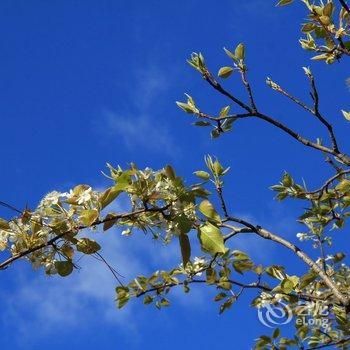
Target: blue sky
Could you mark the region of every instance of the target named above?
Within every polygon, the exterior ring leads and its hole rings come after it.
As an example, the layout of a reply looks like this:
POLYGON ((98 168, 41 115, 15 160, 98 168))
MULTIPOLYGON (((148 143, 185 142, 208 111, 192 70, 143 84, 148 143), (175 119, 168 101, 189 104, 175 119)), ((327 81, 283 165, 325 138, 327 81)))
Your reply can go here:
MULTIPOLYGON (((349 149, 349 126, 343 120, 339 109, 348 109, 349 93, 344 83, 349 74, 339 63, 330 67, 309 61, 309 55, 298 46, 299 24, 306 13, 301 5, 280 9, 274 7, 275 1, 212 0, 145 1, 92 0, 80 1, 20 1, 2 0, 0 6, 0 111, 2 126, 0 149, 2 167, 0 199, 22 208, 27 204, 34 207, 43 195, 53 189, 66 190, 78 183, 88 183, 99 188, 107 184, 100 172, 107 162, 124 165, 132 161, 141 167, 148 166, 157 169, 171 162, 188 183, 194 181, 192 172, 203 167, 203 156, 209 153, 218 157, 231 168, 226 190, 232 213, 247 217, 291 239, 301 228, 294 220, 300 209, 294 202, 276 203, 267 187, 279 180, 284 170, 288 170, 299 182, 303 178, 312 187, 317 187, 330 172, 318 153, 305 148, 262 122, 245 120, 234 125, 233 132, 213 141, 205 130, 191 126, 192 120, 175 106, 175 100, 182 100, 184 92, 190 93, 204 110, 215 114, 227 101, 210 89, 185 61, 192 51, 201 51, 214 72, 221 66, 231 63, 222 51, 223 46, 232 48, 241 41, 246 43, 250 77, 259 107, 313 139, 326 136, 315 120, 266 87, 264 79, 268 76, 302 98, 308 99, 307 83, 301 67, 310 65, 319 83, 323 110, 333 123, 345 149, 349 149)), ((137 301, 122 311, 117 311, 113 303, 115 282, 106 269, 86 257, 81 263, 82 269, 69 279, 47 278, 31 271, 25 263, 19 263, 1 273, 0 324, 2 349, 110 349, 176 349, 186 343, 192 348, 211 349, 220 345, 237 349, 250 349, 253 338, 270 331, 258 322, 255 310, 246 306, 252 295, 245 296, 224 315, 218 316, 217 307, 211 300, 215 292, 196 289, 188 296, 173 292, 173 307, 160 312, 137 301)), ((101 238, 105 244, 104 253, 123 275, 131 278, 139 273, 177 264, 179 259, 176 247, 165 248, 152 242, 150 237, 121 237, 119 231, 111 231, 101 238)), ((256 262, 274 263, 282 260, 291 264, 290 272, 301 272, 305 269, 287 252, 251 237, 232 242, 235 247, 249 252, 256 262)), ((236 76, 224 83, 239 96, 245 96, 236 76)), ((1 216, 10 217, 12 213, 1 209, 1 216)))

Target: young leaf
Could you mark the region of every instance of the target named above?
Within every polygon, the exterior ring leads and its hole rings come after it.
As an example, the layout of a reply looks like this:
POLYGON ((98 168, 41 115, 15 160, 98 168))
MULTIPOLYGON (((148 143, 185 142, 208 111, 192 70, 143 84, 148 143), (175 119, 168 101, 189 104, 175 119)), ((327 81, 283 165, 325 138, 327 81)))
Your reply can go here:
POLYGON ((86 226, 90 226, 98 219, 99 215, 98 211, 96 209, 93 209, 89 210, 82 210, 80 217, 81 222, 86 226))
POLYGON ((245 56, 245 47, 243 43, 242 43, 238 44, 238 45, 235 50, 235 56, 240 60, 244 60, 245 56))
POLYGON ((211 125, 210 122, 201 120, 199 121, 197 121, 193 123, 193 125, 203 127, 209 126, 211 125))
POLYGON ((210 176, 211 175, 207 172, 205 171, 197 171, 193 173, 195 174, 193 175, 195 175, 203 180, 209 180, 210 176))
POLYGON ((107 206, 118 197, 118 196, 122 191, 116 188, 118 187, 114 186, 109 188, 100 196, 99 200, 101 207, 101 209, 103 209, 107 206))
POLYGON ((277 4, 276 6, 283 6, 288 5, 292 3, 293 3, 294 0, 280 0, 277 4))
POLYGON ((78 251, 83 253, 86 254, 93 254, 97 252, 101 249, 101 246, 96 242, 87 238, 83 238, 79 239, 76 245, 78 251))
POLYGON ((230 110, 230 106, 229 105, 224 107, 223 107, 220 112, 219 116, 222 117, 226 117, 228 114, 230 110))
POLYGON ((223 236, 219 228, 209 222, 201 226, 198 230, 198 237, 200 241, 201 247, 203 251, 213 255, 220 253, 224 254, 227 250, 224 244, 223 236))
POLYGON ((207 200, 204 200, 200 203, 199 208, 200 212, 208 218, 209 220, 217 222, 221 222, 221 219, 219 215, 216 211, 212 204, 207 200))
POLYGON ((228 66, 224 66, 226 67, 222 67, 219 69, 218 76, 222 78, 227 78, 232 74, 233 70, 233 68, 228 66))
POLYGON ((73 264, 72 262, 68 260, 69 261, 56 261, 55 263, 55 267, 57 271, 60 276, 65 277, 72 273, 73 269, 73 264))
POLYGON ((130 299, 129 288, 124 286, 119 286, 116 288, 117 296, 118 308, 122 308, 129 300, 130 299))
POLYGON ((190 242, 187 234, 180 234, 179 236, 179 240, 181 251, 183 265, 185 268, 187 264, 190 260, 191 250, 190 242))
POLYGON ((237 57, 229 50, 224 47, 224 50, 227 55, 232 59, 235 61, 237 61, 237 57))
POLYGON ((350 121, 350 112, 348 112, 344 110, 342 110, 342 113, 344 117, 347 121, 350 121))

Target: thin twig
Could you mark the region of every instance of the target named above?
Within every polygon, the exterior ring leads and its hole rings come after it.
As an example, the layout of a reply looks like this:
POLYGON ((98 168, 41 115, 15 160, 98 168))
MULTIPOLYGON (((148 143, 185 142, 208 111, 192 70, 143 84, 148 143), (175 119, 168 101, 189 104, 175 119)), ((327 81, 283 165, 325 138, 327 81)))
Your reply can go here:
POLYGON ((340 177, 342 176, 350 173, 350 169, 346 170, 344 170, 338 173, 327 180, 322 186, 322 187, 316 190, 310 192, 306 192, 305 195, 310 195, 319 194, 319 198, 321 198, 322 195, 325 190, 336 180, 340 177))
POLYGON ((241 68, 240 67, 241 77, 241 78, 247 92, 249 99, 251 108, 254 113, 255 111, 256 113, 257 109, 253 95, 253 93, 249 82, 247 78, 247 70, 245 66, 241 68))
POLYGON ((345 0, 339 0, 340 3, 342 7, 346 10, 349 15, 350 15, 350 9, 345 0))

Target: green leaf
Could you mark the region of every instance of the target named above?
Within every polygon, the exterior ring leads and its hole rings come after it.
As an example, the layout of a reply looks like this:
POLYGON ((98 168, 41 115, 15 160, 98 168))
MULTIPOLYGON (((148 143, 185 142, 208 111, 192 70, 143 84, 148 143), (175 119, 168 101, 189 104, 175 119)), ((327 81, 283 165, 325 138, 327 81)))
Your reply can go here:
POLYGON ((209 180, 210 176, 210 174, 208 172, 204 171, 195 171, 197 172, 192 173, 196 176, 202 179, 203 180, 209 180))
POLYGON ((341 110, 344 117, 347 121, 350 121, 350 112, 344 111, 346 110, 341 110))
POLYGON ((324 6, 323 10, 323 14, 328 17, 332 16, 334 8, 334 6, 332 2, 329 2, 324 6))
POLYGON ((0 229, 5 230, 9 230, 10 228, 8 221, 4 220, 5 219, 0 218, 0 229))
POLYGON ((310 22, 305 24, 304 24, 301 29, 303 33, 304 32, 305 33, 313 31, 315 28, 315 24, 310 22))
POLYGON ((237 60, 237 57, 233 54, 235 53, 233 53, 229 50, 224 47, 224 50, 227 55, 232 59, 235 61, 237 60))
POLYGON ((282 177, 282 182, 283 186, 287 187, 291 187, 293 184, 293 180, 290 175, 286 172, 285 171, 283 178, 282 177))
POLYGON ((224 254, 227 250, 224 244, 223 236, 221 232, 218 227, 209 222, 208 223, 201 225, 198 230, 198 238, 199 238, 202 250, 212 255, 219 253, 224 254))
POLYGON ((177 215, 174 219, 174 222, 180 230, 181 234, 185 234, 189 232, 191 230, 193 222, 184 214, 179 214, 181 215, 177 215))
POLYGON ((206 283, 210 285, 216 283, 216 280, 217 278, 215 269, 214 269, 210 267, 209 266, 206 270, 206 283))
POLYGON ((163 307, 169 306, 170 304, 169 300, 165 298, 162 298, 160 301, 160 305, 163 307))
POLYGON ((310 59, 313 60, 317 61, 321 60, 325 60, 330 56, 327 54, 321 54, 319 55, 314 56, 310 59))
POLYGON ((339 263, 341 261, 345 258, 345 254, 341 252, 338 253, 337 253, 333 256, 333 260, 335 263, 339 263))
POLYGON ((168 165, 166 165, 166 167, 164 169, 166 176, 171 180, 175 180, 176 178, 176 174, 172 166, 168 165))
POLYGON ((118 308, 122 308, 129 300, 130 299, 129 288, 124 286, 119 286, 116 288, 117 296, 118 308))
POLYGON ((146 295, 143 301, 144 304, 147 305, 153 302, 154 298, 152 296, 148 295, 146 295))
POLYGON ((273 265, 265 269, 267 274, 274 278, 281 280, 283 280, 286 276, 285 272, 284 271, 284 267, 282 266, 277 265, 273 265))
POLYGON ((219 301, 225 298, 226 296, 227 298, 227 294, 223 292, 221 292, 215 296, 214 301, 219 301))
POLYGON ((283 6, 288 5, 292 3, 293 3, 294 0, 280 0, 277 4, 276 6, 283 6))
POLYGON ((232 253, 236 260, 248 260, 250 259, 248 255, 247 254, 243 252, 238 250, 234 250, 232 253))
POLYGON ((59 275, 63 277, 67 276, 71 274, 73 270, 73 263, 69 260, 67 261, 56 261, 55 263, 55 267, 59 275))
POLYGON ((228 66, 224 66, 226 67, 222 67, 219 69, 218 76, 222 78, 228 78, 233 72, 233 68, 228 66))
POLYGON ((296 276, 292 276, 284 279, 283 280, 280 285, 283 292, 287 294, 290 294, 298 283, 298 279, 299 280, 296 276))
POLYGON ((117 219, 117 215, 112 213, 108 213, 110 214, 107 214, 104 220, 103 229, 103 231, 107 231, 109 229, 116 223, 117 219))
POLYGON ((101 246, 95 241, 88 238, 83 238, 79 239, 76 245, 78 251, 83 253, 86 254, 93 254, 97 252, 101 249, 101 246))
POLYGON ((101 209, 103 209, 107 206, 118 197, 118 196, 122 191, 117 188, 117 186, 113 186, 113 187, 108 188, 101 196, 99 199, 99 202, 101 206, 101 209))
POLYGON ((186 103, 181 102, 177 101, 176 102, 177 106, 183 110, 187 113, 189 114, 193 114, 194 112, 193 108, 186 103))
POLYGON ((217 222, 221 223, 221 219, 219 215, 216 211, 212 204, 207 200, 204 200, 200 203, 199 207, 199 211, 204 215, 211 221, 217 222))
POLYGON ((63 254, 69 259, 71 260, 73 258, 74 254, 74 249, 67 243, 66 243, 62 245, 61 249, 60 249, 63 254))
POLYGON ((221 314, 232 306, 233 302, 236 300, 234 296, 232 297, 231 297, 220 306, 219 314, 221 314))
POLYGON ((84 226, 90 226, 97 220, 99 216, 99 212, 95 209, 90 209, 92 210, 82 210, 80 215, 80 219, 84 226))
POLYGON ((201 120, 199 121, 197 121, 192 124, 195 126, 204 127, 212 125, 209 123, 211 122, 201 120))
POLYGON ((278 328, 277 328, 273 331, 272 338, 274 338, 275 339, 279 337, 280 333, 280 329, 278 328))
POLYGON ((242 274, 243 272, 252 270, 254 266, 254 263, 250 260, 237 260, 232 263, 232 264, 234 268, 238 273, 242 274))
POLYGON ((346 192, 350 190, 350 180, 346 179, 343 179, 335 188, 337 191, 346 192))
POLYGON ((230 110, 230 106, 226 106, 222 108, 219 115, 221 117, 226 117, 228 114, 230 110))
POLYGON ((191 252, 191 248, 189 239, 187 234, 180 234, 179 236, 179 240, 183 264, 184 268, 190 260, 191 252))
POLYGON ((216 128, 212 130, 211 133, 211 138, 214 139, 218 138, 220 135, 220 131, 216 128))
POLYGON ((310 270, 307 274, 303 275, 300 279, 300 283, 299 287, 300 289, 304 289, 306 287, 310 284, 317 279, 318 276, 317 273, 312 270, 310 270))
POLYGON ((242 43, 238 44, 238 45, 235 50, 235 56, 240 60, 244 60, 245 56, 245 47, 243 43, 242 43))

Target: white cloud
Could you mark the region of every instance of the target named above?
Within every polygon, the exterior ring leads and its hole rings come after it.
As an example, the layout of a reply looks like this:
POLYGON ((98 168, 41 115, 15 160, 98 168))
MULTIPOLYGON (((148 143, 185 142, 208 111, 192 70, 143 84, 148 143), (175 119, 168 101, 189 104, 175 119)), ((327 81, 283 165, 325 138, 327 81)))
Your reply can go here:
MULTIPOLYGON (((32 336, 31 331, 33 325, 38 331, 37 336, 59 329, 64 329, 68 326, 75 327, 82 326, 95 322, 96 316, 101 322, 114 323, 127 327, 128 331, 137 331, 137 325, 133 322, 125 322, 130 319, 133 312, 133 305, 124 309, 117 311, 114 303, 116 281, 111 273, 105 265, 89 256, 85 257, 77 263, 82 267, 67 278, 53 277, 49 278, 42 275, 42 271, 34 273, 17 272, 17 281, 14 289, 7 295, 3 295, 2 299, 7 301, 1 317, 12 324, 21 332, 23 337, 32 336)), ((116 231, 105 235, 99 241, 104 244, 103 255, 112 266, 126 274, 128 279, 143 270, 140 259, 135 258, 134 252, 129 252, 122 242, 123 238, 116 231)))
POLYGON ((170 127, 166 124, 165 119, 159 118, 166 112, 165 108, 162 104, 162 97, 170 86, 169 80, 165 79, 165 75, 157 68, 151 66, 143 70, 137 70, 130 76, 134 83, 130 83, 132 89, 127 96, 131 102, 126 110, 113 110, 106 108, 101 118, 94 121, 94 129, 101 133, 106 137, 113 138, 119 137, 129 149, 140 149, 155 153, 160 153, 175 156, 179 155, 180 149, 171 132, 170 127))
MULTIPOLYGON (((102 324, 117 325, 119 329, 128 333, 136 342, 140 335, 139 331, 142 327, 147 311, 141 300, 134 300, 121 310, 116 309, 115 300, 115 288, 118 284, 109 269, 102 263, 89 256, 85 256, 77 264, 82 268, 66 278, 43 276, 42 271, 31 273, 27 268, 23 270, 14 270, 15 275, 11 275, 15 282, 10 292, 0 291, 2 312, 0 319, 2 323, 13 329, 20 335, 17 341, 24 342, 53 333, 64 332, 64 330, 92 326, 98 319, 102 324), (33 326, 36 330, 35 336, 32 331, 33 326)), ((180 261, 179 252, 175 241, 169 246, 165 246, 140 232, 135 232, 135 236, 131 237, 121 236, 120 230, 111 229, 107 232, 83 233, 94 237, 103 247, 101 254, 124 278, 120 278, 125 284, 138 275, 142 274, 148 275, 155 270, 175 267, 180 261)), ((177 291, 171 292, 170 299, 184 307, 197 308, 204 300, 202 291, 195 289, 189 298, 185 296, 180 286, 177 291)))
POLYGON ((110 111, 106 111, 104 114, 104 122, 105 134, 110 137, 117 137, 121 138, 124 144, 130 149, 138 149, 150 151, 154 153, 161 153, 174 156, 179 154, 180 150, 169 130, 164 124, 147 114, 143 114, 135 113, 135 115, 110 111))

